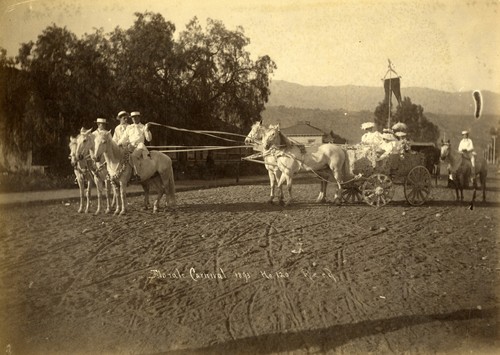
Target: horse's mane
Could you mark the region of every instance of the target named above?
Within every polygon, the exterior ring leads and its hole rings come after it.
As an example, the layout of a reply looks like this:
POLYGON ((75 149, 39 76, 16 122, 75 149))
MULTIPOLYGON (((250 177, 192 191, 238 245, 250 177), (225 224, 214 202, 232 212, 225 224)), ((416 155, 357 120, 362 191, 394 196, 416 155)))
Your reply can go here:
POLYGON ((290 147, 294 145, 299 145, 294 143, 291 140, 280 131, 279 130, 279 135, 281 144, 287 146, 285 147, 290 147))

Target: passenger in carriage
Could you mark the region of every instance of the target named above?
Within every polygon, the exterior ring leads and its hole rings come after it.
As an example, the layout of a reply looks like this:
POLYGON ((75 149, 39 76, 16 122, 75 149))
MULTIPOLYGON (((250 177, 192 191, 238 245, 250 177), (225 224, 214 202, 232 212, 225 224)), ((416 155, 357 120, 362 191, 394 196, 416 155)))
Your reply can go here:
POLYGON ((361 125, 361 129, 366 131, 366 132, 361 138, 361 144, 366 145, 374 146, 378 146, 383 142, 382 139, 380 132, 374 130, 375 126, 373 122, 366 122, 361 125))
POLYGON ((120 122, 118 126, 116 126, 114 132, 112 140, 116 142, 116 143, 120 142, 121 138, 125 136, 125 131, 129 124, 128 123, 129 114, 125 111, 120 111, 117 116, 117 120, 120 122))
POLYGON ((379 152, 380 153, 379 160, 383 160, 391 154, 399 154, 400 150, 398 148, 398 144, 399 146, 397 139, 392 133, 386 132, 381 135, 383 136, 382 137, 384 142, 380 145, 379 152))
POLYGON ((397 137, 398 141, 398 150, 400 151, 401 155, 402 153, 410 151, 410 146, 409 141, 408 141, 406 132, 399 131, 394 134, 397 137))
POLYGON ((127 146, 127 144, 133 148, 132 156, 132 160, 136 176, 133 177, 133 180, 139 179, 140 180, 138 172, 140 170, 141 160, 142 159, 150 158, 149 152, 144 144, 145 140, 149 142, 152 140, 152 135, 149 129, 149 122, 144 125, 140 122, 141 118, 140 112, 135 111, 130 114, 132 118, 133 123, 127 126, 125 130, 124 135, 117 144, 124 146, 127 146))

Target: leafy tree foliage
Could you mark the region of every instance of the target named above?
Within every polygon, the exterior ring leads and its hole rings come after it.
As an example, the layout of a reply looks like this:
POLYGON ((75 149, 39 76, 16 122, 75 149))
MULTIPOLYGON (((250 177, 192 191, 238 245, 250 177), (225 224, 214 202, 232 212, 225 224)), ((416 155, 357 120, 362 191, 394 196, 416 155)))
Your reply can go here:
MULTIPOLYGON (((398 105, 394 114, 391 113, 391 126, 397 122, 404 122, 408 127, 407 131, 409 139, 419 142, 436 142, 439 137, 439 128, 435 124, 428 120, 424 113, 423 107, 412 103, 410 97, 404 97, 400 106, 398 105)), ((375 123, 379 129, 387 127, 388 121, 388 106, 386 102, 380 102, 375 111, 375 123)))
MULTIPOLYGON (((47 159, 40 163, 53 165, 58 162, 67 165, 67 138, 77 133, 80 127, 90 128, 97 117, 106 117, 113 125, 116 114, 119 110, 142 111, 143 120, 185 128, 230 130, 247 129, 253 120, 258 119, 268 99, 270 77, 276 67, 270 57, 264 56, 252 60, 246 48, 250 42, 240 27, 234 31, 228 30, 221 22, 209 19, 204 30, 195 17, 180 34, 178 41, 174 40, 175 26, 160 14, 147 12, 135 14, 136 20, 129 29, 116 28, 106 35, 101 29, 78 38, 67 29, 54 24, 46 28, 34 42, 23 43, 15 60, 7 57, 5 50, 0 50, 0 67, 2 75, 8 75, 6 89, 2 90, 1 113, 9 118, 1 122, 9 128, 2 131, 7 145, 19 138, 19 149, 32 149, 47 159)), ((153 127, 154 144, 182 144, 199 143, 202 137, 153 127)))

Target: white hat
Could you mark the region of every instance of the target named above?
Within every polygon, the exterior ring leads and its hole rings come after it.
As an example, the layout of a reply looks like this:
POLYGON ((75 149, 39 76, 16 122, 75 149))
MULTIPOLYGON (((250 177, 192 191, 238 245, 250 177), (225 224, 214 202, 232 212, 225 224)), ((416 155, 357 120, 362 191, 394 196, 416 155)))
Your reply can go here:
POLYGON ((384 128, 383 131, 383 133, 387 133, 392 134, 395 132, 393 130, 388 128, 384 128))
POLYGON ((362 130, 366 130, 374 127, 374 123, 372 122, 366 122, 362 124, 361 127, 362 130))
POLYGON ((470 133, 466 130, 464 130, 463 132, 462 130, 462 135, 468 134, 470 133))
POLYGON ((136 111, 132 112, 131 112, 130 116, 132 117, 136 116, 140 116, 140 112, 136 111))
POLYGON ((399 137, 403 137, 407 135, 405 132, 399 131, 394 134, 399 137))
POLYGON ((408 128, 406 124, 402 122, 398 122, 392 126, 392 129, 395 130, 406 130, 408 128))
POLYGON ((100 124, 99 123, 107 124, 107 120, 104 118, 97 118, 96 123, 100 124))
POLYGON ((117 119, 118 119, 122 116, 128 116, 128 113, 125 111, 120 111, 117 115, 117 119))
POLYGON ((393 134, 389 133, 383 133, 382 136, 383 139, 389 141, 395 141, 396 139, 393 134))

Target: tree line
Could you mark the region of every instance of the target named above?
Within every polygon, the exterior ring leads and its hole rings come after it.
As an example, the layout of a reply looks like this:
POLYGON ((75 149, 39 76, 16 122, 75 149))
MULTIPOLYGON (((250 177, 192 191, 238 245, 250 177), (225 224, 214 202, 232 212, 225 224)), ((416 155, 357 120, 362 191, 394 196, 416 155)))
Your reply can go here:
MULTIPOLYGON (((5 149, 17 152, 33 151, 33 160, 49 165, 67 165, 67 143, 70 135, 76 135, 82 127, 95 127, 94 121, 98 117, 107 118, 111 129, 117 123, 114 119, 119 110, 140 111, 145 121, 190 129, 246 132, 253 121, 259 119, 269 96, 270 77, 276 68, 274 61, 267 55, 252 59, 247 49, 250 42, 241 26, 234 30, 227 29, 222 22, 208 19, 204 29, 195 16, 175 40, 175 25, 156 12, 135 13, 134 25, 127 29, 116 27, 111 33, 104 33, 102 29, 79 37, 67 29, 54 24, 45 28, 35 41, 21 44, 18 55, 10 58, 4 49, 0 49, 0 114, 4 119, 0 121, 0 135, 5 149)), ((160 127, 152 127, 155 145, 185 145, 208 144, 207 137, 170 130, 160 127)))

